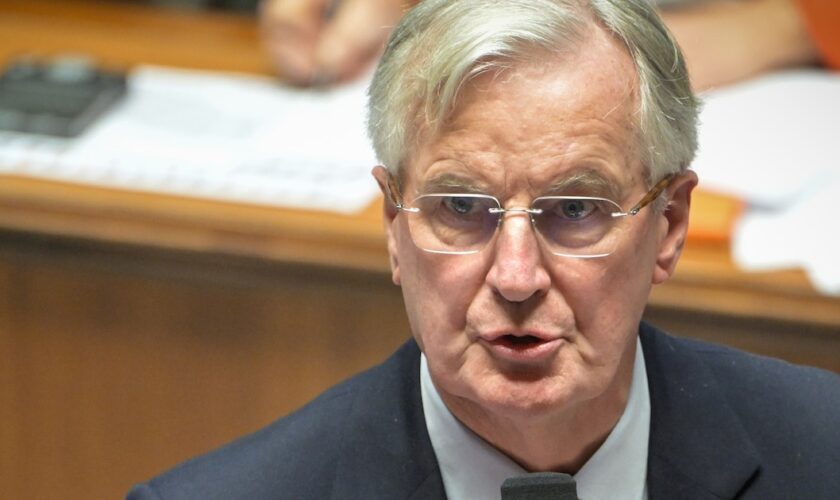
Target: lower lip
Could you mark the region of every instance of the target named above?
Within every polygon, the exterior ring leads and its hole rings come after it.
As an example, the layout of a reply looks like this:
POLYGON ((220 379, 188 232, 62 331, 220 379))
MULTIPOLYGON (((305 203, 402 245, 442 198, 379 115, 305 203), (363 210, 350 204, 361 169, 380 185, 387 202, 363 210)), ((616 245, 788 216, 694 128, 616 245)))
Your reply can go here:
POLYGON ((517 344, 508 341, 503 338, 490 341, 486 340, 479 341, 495 356, 500 359, 512 362, 523 363, 536 363, 543 362, 553 357, 564 342, 562 338, 546 341, 538 341, 534 342, 517 344))

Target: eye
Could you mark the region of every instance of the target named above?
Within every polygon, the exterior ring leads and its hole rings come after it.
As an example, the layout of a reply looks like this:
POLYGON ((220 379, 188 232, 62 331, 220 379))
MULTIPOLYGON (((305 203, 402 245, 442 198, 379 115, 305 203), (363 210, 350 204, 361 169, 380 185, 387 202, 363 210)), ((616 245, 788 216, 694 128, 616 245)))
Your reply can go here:
POLYGON ((443 201, 444 206, 452 212, 459 215, 467 215, 471 213, 477 204, 475 198, 450 196, 451 197, 444 197, 442 203, 443 201))
POLYGON ((569 219, 576 220, 582 219, 588 216, 597 208, 593 201, 584 199, 566 199, 559 202, 556 208, 556 215, 569 219))

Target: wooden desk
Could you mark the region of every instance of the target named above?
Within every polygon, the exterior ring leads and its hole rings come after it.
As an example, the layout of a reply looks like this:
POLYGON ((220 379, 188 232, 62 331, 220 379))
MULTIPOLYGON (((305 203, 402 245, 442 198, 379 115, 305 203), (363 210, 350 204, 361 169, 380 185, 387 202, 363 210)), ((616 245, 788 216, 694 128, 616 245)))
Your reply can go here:
MULTIPOLYGON (((258 427, 295 408, 326 387, 385 356, 408 336, 399 290, 390 284, 378 203, 356 216, 306 212, 106 189, 0 175, 0 489, 10 498, 118 498, 131 484, 181 460, 258 427)), ((647 317, 675 331, 840 371, 840 299, 817 295, 799 271, 750 275, 736 270, 730 259, 726 235, 738 205, 703 193, 696 197, 691 237, 676 276, 653 293, 647 317)), ((141 63, 270 74, 252 19, 216 14, 187 14, 113 2, 0 0, 0 61, 19 54, 89 53, 111 68, 141 63)))

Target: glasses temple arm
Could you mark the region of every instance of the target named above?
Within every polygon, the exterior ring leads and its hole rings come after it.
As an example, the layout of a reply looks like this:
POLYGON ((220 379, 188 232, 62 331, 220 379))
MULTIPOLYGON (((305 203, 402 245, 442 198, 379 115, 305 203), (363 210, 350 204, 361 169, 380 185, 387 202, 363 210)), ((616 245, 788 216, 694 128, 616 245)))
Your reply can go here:
POLYGON ((401 194, 399 189, 391 174, 387 173, 386 189, 388 197, 393 205, 398 209, 403 209, 403 206, 400 200, 401 194))
POLYGON ((639 211, 657 198, 671 183, 676 178, 676 174, 672 173, 660 180, 635 206, 630 209, 627 213, 631 215, 636 215, 639 211))

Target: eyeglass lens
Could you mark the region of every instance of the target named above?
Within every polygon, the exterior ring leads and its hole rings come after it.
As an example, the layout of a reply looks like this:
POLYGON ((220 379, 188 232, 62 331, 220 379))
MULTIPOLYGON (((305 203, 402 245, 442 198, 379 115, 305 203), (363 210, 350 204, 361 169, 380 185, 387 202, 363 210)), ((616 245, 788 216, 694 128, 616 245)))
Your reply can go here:
MULTIPOLYGON (((418 247, 431 252, 448 253, 474 253, 479 251, 492 239, 504 213, 496 199, 490 196, 467 194, 432 194, 418 197, 412 204, 412 210, 407 212, 411 236, 418 247)), ((550 251, 555 254, 583 257, 606 255, 613 250, 615 238, 612 233, 617 221, 612 214, 622 211, 617 204, 607 199, 584 197, 544 197, 534 200, 530 216, 535 228, 550 251)))

